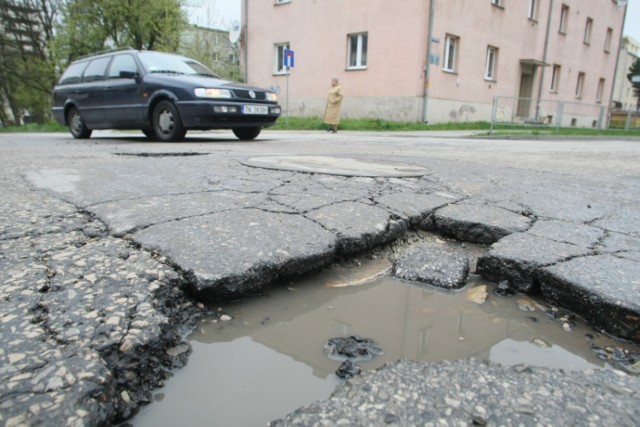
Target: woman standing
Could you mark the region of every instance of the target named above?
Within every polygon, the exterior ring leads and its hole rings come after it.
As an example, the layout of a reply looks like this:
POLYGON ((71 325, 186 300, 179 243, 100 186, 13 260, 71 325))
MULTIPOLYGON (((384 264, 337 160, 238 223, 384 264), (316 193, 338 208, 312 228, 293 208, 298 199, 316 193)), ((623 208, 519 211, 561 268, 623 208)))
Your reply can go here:
POLYGON ((337 77, 331 79, 331 86, 329 90, 324 118, 324 123, 330 125, 326 132, 331 132, 336 133, 338 125, 340 121, 340 116, 341 104, 343 97, 342 90, 337 77))

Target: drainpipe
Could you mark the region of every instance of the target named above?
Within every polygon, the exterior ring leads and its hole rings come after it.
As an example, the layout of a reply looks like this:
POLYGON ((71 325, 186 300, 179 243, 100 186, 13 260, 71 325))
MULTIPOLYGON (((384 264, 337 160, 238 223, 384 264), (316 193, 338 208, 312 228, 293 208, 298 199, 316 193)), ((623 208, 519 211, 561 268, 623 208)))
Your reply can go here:
POLYGON ((244 65, 243 70, 243 80, 246 84, 248 81, 248 0, 244 0, 243 5, 243 12, 244 18, 243 16, 244 24, 243 33, 244 35, 243 40, 244 44, 243 61, 244 65))
MULTIPOLYGON (((548 49, 550 37, 551 25, 551 21, 553 10, 554 4, 554 0, 551 0, 550 3, 548 16, 547 20, 547 24, 543 54, 542 61, 546 65, 548 53, 548 49)), ((539 121, 540 109, 540 104, 541 100, 544 81, 545 69, 545 65, 542 65, 540 74, 538 91, 536 105, 536 110, 535 119, 539 121)))
POLYGON ((435 4, 435 0, 430 0, 429 13, 429 21, 427 45, 427 55, 425 69, 425 86, 424 93, 423 116, 423 122, 428 124, 428 100, 429 96, 430 74, 430 60, 432 53, 432 43, 433 27, 435 4))
MULTIPOLYGON (((616 80, 617 74, 617 68, 619 65, 620 53, 623 41, 624 34, 623 36, 624 23, 626 19, 626 16, 628 4, 625 4, 620 33, 619 42, 617 48, 617 52, 615 65, 614 74, 612 81, 609 102, 607 109, 607 121, 606 128, 608 129, 610 125, 611 115, 611 108, 613 100, 616 80)), ((638 103, 640 103, 640 96, 638 99, 638 103)))

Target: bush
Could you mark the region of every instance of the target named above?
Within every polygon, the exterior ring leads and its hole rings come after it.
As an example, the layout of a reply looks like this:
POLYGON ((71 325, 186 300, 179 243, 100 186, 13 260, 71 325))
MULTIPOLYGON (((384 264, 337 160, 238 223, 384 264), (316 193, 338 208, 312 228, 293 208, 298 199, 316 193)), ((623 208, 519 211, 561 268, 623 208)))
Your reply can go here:
MULTIPOLYGON (((399 122, 375 118, 377 119, 342 119, 338 129, 344 130, 357 131, 416 131, 439 130, 486 130, 490 128, 489 122, 448 123, 428 124, 417 122, 399 122)), ((327 128, 320 117, 289 117, 281 116, 276 123, 271 129, 286 130, 323 130, 327 128)))
POLYGON ((44 124, 30 123, 20 126, 12 126, 4 128, 0 128, 0 132, 20 132, 24 133, 35 132, 67 132, 68 128, 62 125, 55 121, 50 121, 44 124))

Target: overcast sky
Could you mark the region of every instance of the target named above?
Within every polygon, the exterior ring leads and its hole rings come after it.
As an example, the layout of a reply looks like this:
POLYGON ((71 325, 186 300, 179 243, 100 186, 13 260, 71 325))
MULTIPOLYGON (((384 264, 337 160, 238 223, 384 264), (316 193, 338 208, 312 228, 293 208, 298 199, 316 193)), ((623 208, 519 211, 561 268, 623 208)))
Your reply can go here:
POLYGON ((205 27, 220 29, 229 29, 234 20, 240 20, 241 12, 241 0, 186 0, 190 21, 197 25, 205 27))
MULTIPOLYGON (((240 20, 241 12, 241 0, 187 0, 188 8, 191 21, 198 25, 223 29, 229 29, 233 20, 240 20)), ((630 36, 640 43, 640 0, 628 0, 627 13, 624 30, 624 34, 630 36)))
MULTIPOLYGON (((627 8, 627 13, 626 17, 624 30, 624 34, 630 36, 640 43, 640 0, 629 0, 627 8)), ((234 0, 237 2, 240 0, 234 0)))

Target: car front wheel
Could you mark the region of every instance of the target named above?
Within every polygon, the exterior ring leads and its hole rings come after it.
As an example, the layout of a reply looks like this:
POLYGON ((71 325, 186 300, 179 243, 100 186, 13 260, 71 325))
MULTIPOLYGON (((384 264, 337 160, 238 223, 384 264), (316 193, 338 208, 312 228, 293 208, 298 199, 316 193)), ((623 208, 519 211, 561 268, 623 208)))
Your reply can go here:
POLYGON ((261 127, 249 127, 247 128, 233 128, 232 130, 236 137, 242 140, 253 140, 259 135, 261 131, 261 127))
POLYGON ((67 117, 67 121, 69 128, 70 132, 74 138, 79 139, 86 139, 91 136, 92 130, 88 129, 83 120, 80 114, 76 108, 72 107, 68 112, 67 117))
POLYGON ((158 140, 166 142, 175 142, 183 140, 186 133, 186 130, 183 125, 177 109, 173 103, 164 99, 158 103, 153 110, 152 119, 153 130, 158 140))

